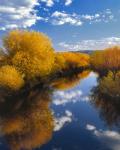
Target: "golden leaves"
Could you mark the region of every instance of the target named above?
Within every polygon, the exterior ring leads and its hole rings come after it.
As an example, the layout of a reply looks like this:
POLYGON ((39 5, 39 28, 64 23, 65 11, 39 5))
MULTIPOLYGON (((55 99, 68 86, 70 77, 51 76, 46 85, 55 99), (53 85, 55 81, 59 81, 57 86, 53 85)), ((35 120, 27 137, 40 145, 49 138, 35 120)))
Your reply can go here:
POLYGON ((11 64, 17 68, 15 69, 17 69, 25 75, 26 79, 33 79, 37 77, 43 77, 47 75, 51 72, 53 64, 54 64, 54 52, 50 39, 45 35, 41 33, 32 31, 31 32, 27 31, 23 31, 16 30, 12 31, 4 38, 4 45, 6 49, 9 53, 11 61, 11 64))
POLYGON ((120 47, 116 47, 118 46, 110 48, 109 48, 102 51, 98 51, 94 52, 91 56, 91 63, 92 67, 98 70, 107 69, 119 69, 120 67, 120 47))
POLYGON ((65 70, 74 68, 85 67, 89 66, 89 55, 80 53, 70 52, 57 52, 55 56, 54 70, 57 71, 65 70))
POLYGON ((0 86, 9 88, 14 90, 18 90, 20 88, 24 85, 24 81, 22 77, 18 71, 12 66, 7 65, 0 68, 0 86))
POLYGON ((65 59, 68 64, 69 65, 77 67, 84 67, 89 65, 89 55, 80 53, 66 52, 64 52, 63 55, 65 59))
POLYGON ((9 53, 12 54, 10 53, 14 54, 15 52, 22 51, 27 52, 25 51, 32 53, 48 51, 52 46, 51 42, 47 36, 42 33, 33 31, 29 32, 30 31, 14 30, 10 32, 9 33, 4 39, 3 42, 4 42, 4 46, 9 53))

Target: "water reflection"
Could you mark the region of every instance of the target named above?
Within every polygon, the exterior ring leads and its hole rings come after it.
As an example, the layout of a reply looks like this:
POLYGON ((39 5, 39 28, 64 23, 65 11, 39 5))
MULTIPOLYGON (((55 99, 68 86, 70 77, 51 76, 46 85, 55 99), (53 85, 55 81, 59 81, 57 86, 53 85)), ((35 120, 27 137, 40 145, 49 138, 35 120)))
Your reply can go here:
MULTIPOLYGON (((42 146, 41 145, 46 143, 51 139, 53 130, 53 118, 51 110, 49 109, 49 105, 51 101, 50 99, 50 95, 49 91, 36 91, 32 91, 26 99, 26 101, 20 105, 16 103, 16 105, 18 105, 14 111, 10 111, 10 109, 8 113, 4 112, 2 112, 0 124, 1 132, 4 136, 11 150, 31 149, 38 147, 42 146)), ((6 107, 7 104, 8 106, 7 100, 2 106, 6 107)), ((17 97, 16 100, 17 102, 17 97)))
POLYGON ((90 73, 90 72, 91 71, 88 70, 84 71, 80 73, 71 75, 72 76, 63 77, 54 81, 51 85, 53 85, 51 86, 58 90, 66 90, 67 88, 67 90, 72 88, 76 86, 76 85, 80 83, 80 79, 81 80, 87 77, 90 73))
MULTIPOLYGON (((52 94, 52 90, 49 89, 51 88, 46 88, 40 89, 36 88, 27 93, 23 94, 18 96, 19 97, 9 96, 11 95, 7 96, 6 95, 5 93, 1 94, 0 107, 0 132, 1 136, 3 136, 8 144, 10 149, 13 150, 29 149, 33 149, 41 146, 49 141, 52 137, 53 131, 58 131, 64 126, 65 122, 71 122, 71 119, 72 115, 69 111, 65 111, 66 116, 59 118, 53 118, 53 113, 50 109, 49 106, 51 102, 52 94)), ((89 71, 84 71, 84 72, 74 75, 70 77, 62 78, 55 81, 51 84, 52 88, 59 89, 68 89, 74 86, 78 83, 80 79, 84 78, 89 75, 89 71)))
POLYGON ((117 131, 108 130, 98 129, 96 126, 88 124, 86 125, 86 129, 92 133, 97 139, 103 143, 104 143, 104 147, 100 149, 104 149, 105 145, 109 146, 108 147, 107 150, 110 148, 110 150, 119 150, 120 148, 120 133, 117 131))
MULTIPOLYGON (((32 90, 28 93, 24 95, 20 95, 19 97, 11 97, 1 98, 0 103, 0 134, 4 137, 8 144, 11 150, 34 149, 40 147, 40 149, 43 144, 47 145, 48 141, 53 141, 49 143, 55 143, 50 148, 50 144, 45 150, 53 150, 54 145, 59 147, 62 145, 65 149, 70 149, 72 146, 72 150, 83 148, 84 150, 88 150, 89 146, 93 146, 93 150, 95 150, 97 144, 98 148, 101 144, 97 138, 104 139, 110 143, 114 140, 114 145, 120 145, 120 134, 116 131, 111 131, 108 129, 101 128, 96 124, 98 117, 96 113, 99 111, 100 115, 109 126, 115 125, 120 126, 120 97, 119 93, 120 85, 120 78, 119 74, 115 74, 111 72, 105 76, 97 76, 89 71, 84 71, 69 77, 60 78, 51 83, 50 88, 37 88, 32 90), (72 140, 64 146, 65 139, 63 138, 71 136, 72 140), (72 124, 72 126, 68 128, 64 129, 65 124, 72 124), (51 102, 55 109, 51 110, 50 108, 51 102), (52 139, 55 133, 58 138, 53 140, 52 139), (94 137, 90 137, 92 136, 87 134, 89 132, 93 133, 94 137), (93 87, 95 83, 97 77, 97 86, 93 87), (58 142, 62 141, 61 145, 57 145, 57 140, 58 142), (91 141, 87 144, 89 145, 87 148, 86 140, 91 141), (59 136, 60 132, 63 134, 59 136), (95 109, 92 108, 93 104, 95 109), (82 79, 85 79, 83 83, 82 79), (80 123, 76 122, 80 120, 80 123), (92 85, 92 90, 90 89, 92 85), (85 142, 82 140, 85 139, 85 142), (57 116, 56 114, 60 114, 57 116), (87 79, 84 78, 88 77, 87 79), (67 133, 67 135, 64 134, 67 133)), ((100 119, 98 124, 102 124, 100 119)), ((102 149, 106 150, 105 147, 102 149)), ((41 148, 44 150, 44 147, 41 148)))
POLYGON ((102 77, 98 77, 98 85, 92 89, 91 101, 94 106, 100 111, 100 115, 102 119, 103 118, 107 124, 108 125, 110 126, 115 125, 119 126, 120 124, 120 75, 117 73, 109 72, 108 75, 102 77))

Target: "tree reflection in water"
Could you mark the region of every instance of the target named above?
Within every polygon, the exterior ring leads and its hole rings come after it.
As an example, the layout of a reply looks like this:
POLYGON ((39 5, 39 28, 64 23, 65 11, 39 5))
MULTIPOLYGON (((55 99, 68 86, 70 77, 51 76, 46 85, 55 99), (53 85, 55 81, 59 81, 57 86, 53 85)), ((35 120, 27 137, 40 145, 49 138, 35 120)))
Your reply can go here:
MULTIPOLYGON (((6 96, 6 95, 5 91, 4 94, 2 91, 0 98, 1 99, 0 104, 0 119, 1 117, 0 123, 1 133, 5 138, 11 150, 31 149, 39 147, 46 143, 51 139, 54 126, 53 116, 51 111, 49 107, 50 101, 51 103, 51 98, 52 90, 49 88, 42 88, 38 86, 37 88, 34 88, 27 93, 21 94, 18 95, 20 96, 6 96)), ((83 72, 76 74, 74 74, 69 77, 59 78, 54 81, 50 84, 51 87, 57 89, 67 89, 71 88, 77 84, 82 79, 88 76, 90 72, 91 71, 83 71, 83 72)), ((49 85, 47 86, 44 87, 49 87, 49 85)))
MULTIPOLYGON (((11 150, 32 149, 39 147, 46 143, 52 138, 52 134, 54 126, 54 119, 51 111, 49 107, 49 105, 51 102, 51 98, 52 90, 49 88, 42 88, 38 87, 34 89, 33 89, 27 93, 27 94, 16 97, 11 96, 8 98, 3 95, 4 98, 0 98, 0 125, 1 133, 5 138, 11 150)), ((91 100, 91 102, 100 112, 101 117, 104 119, 109 126, 115 125, 115 124, 119 126, 120 124, 120 90, 119 92, 120 86, 120 74, 118 73, 114 73, 110 72, 108 75, 104 76, 105 77, 101 76, 98 78, 98 85, 92 89, 91 100)), ((56 89, 65 90, 71 88, 75 86, 79 83, 81 79, 83 79, 89 75, 90 71, 84 71, 78 74, 73 74, 72 76, 64 77, 57 79, 50 84, 51 89, 56 89)), ((49 87, 49 85, 47 86, 44 87, 49 87)))
POLYGON ((90 73, 90 71, 88 70, 84 71, 83 71, 80 73, 74 74, 70 76, 64 77, 58 79, 53 82, 52 81, 52 85, 51 83, 52 87, 58 90, 63 90, 70 89, 74 87, 78 84, 79 84, 80 80, 81 80, 87 77, 90 73))
MULTIPOLYGON (((3 102, 1 102, 1 107, 4 107, 0 113, 0 115, 1 119, 0 124, 1 131, 7 142, 10 147, 11 150, 31 149, 38 147, 42 146, 41 145, 46 143, 51 139, 53 130, 53 118, 50 108, 49 110, 50 99, 50 95, 49 91, 44 91, 31 91, 30 93, 26 98, 25 102, 21 103, 20 102, 20 101, 16 102, 12 109, 11 105, 8 109, 8 105, 9 103, 7 100, 3 102), (7 108, 9 111, 10 112, 7 112, 7 108)), ((17 98, 15 98, 16 100, 17 101, 17 98)), ((19 100, 21 99, 19 98, 18 98, 19 100)))
POLYGON ((117 125, 119 128, 120 124, 120 74, 118 73, 109 72, 108 75, 105 76, 101 78, 99 76, 98 81, 98 85, 92 89, 91 99, 91 103, 94 104, 95 107, 99 109, 101 118, 103 118, 104 119, 108 126, 117 125))

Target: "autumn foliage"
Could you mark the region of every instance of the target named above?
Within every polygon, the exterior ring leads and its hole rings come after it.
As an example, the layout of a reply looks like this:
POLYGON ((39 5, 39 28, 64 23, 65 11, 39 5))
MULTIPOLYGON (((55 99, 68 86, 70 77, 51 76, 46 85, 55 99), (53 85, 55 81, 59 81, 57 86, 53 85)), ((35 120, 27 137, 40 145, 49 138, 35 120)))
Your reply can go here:
POLYGON ((51 40, 45 35, 42 33, 36 32, 34 31, 14 30, 10 32, 3 38, 3 43, 4 49, 6 53, 7 54, 1 53, 0 60, 0 68, 1 66, 0 73, 1 76, 0 81, 0 86, 1 86, 13 89, 13 90, 21 88, 23 85, 23 83, 28 83, 28 82, 32 83, 35 81, 39 81, 44 78, 45 79, 49 77, 49 75, 55 76, 53 75, 57 73, 58 72, 64 72, 65 70, 77 68, 81 67, 83 68, 89 65, 89 56, 85 54, 69 52, 64 52, 58 53, 60 52, 55 52, 52 46, 51 40), (9 69, 4 70, 5 74, 4 72, 3 74, 2 67, 8 68, 5 66, 10 66, 9 69), (12 77, 13 73, 14 74, 15 74, 13 79, 12 77), (16 75, 19 74, 19 77, 16 75), (13 72, 14 69, 14 73, 13 72))
POLYGON ((102 51, 98 51, 94 52, 91 56, 91 65, 93 69, 98 70, 116 70, 120 69, 120 47, 116 47, 118 46, 110 48, 109 48, 102 51))
POLYGON ((4 87, 4 88, 8 87, 10 89, 17 90, 21 88, 24 84, 24 81, 21 74, 12 66, 7 65, 0 68, 0 86, 4 87))
POLYGON ((26 31, 14 30, 10 32, 9 31, 8 35, 3 38, 4 47, 6 48, 6 49, 11 55, 14 54, 19 51, 28 52, 31 54, 41 54, 43 51, 43 53, 49 51, 52 47, 52 45, 50 39, 45 35, 43 33, 31 31, 32 32, 26 31))
POLYGON ((70 66, 73 67, 85 67, 89 65, 89 55, 80 53, 68 52, 63 52, 62 54, 66 62, 66 64, 69 68, 70 66))
POLYGON ((0 70, 1 79, 0 77, 1 86, 5 86, 10 88, 13 89, 18 89, 18 87, 20 88, 23 83, 22 80, 28 81, 33 80, 35 80, 37 78, 41 78, 47 76, 51 73, 53 65, 54 65, 54 50, 52 47, 52 45, 50 39, 45 35, 41 33, 32 31, 30 32, 28 31, 16 30, 8 33, 3 39, 4 50, 8 53, 6 54, 1 54, 0 65, 2 67, 0 70), (12 66, 8 68, 10 69, 4 69, 4 73, 3 71, 3 68, 7 68, 2 66, 12 66), (20 77, 17 76, 17 71, 21 76, 21 80, 20 81, 20 77), (14 69, 14 74, 13 72, 14 69), (19 83, 22 82, 21 84, 19 83))
POLYGON ((55 68, 54 69, 59 71, 60 70, 68 70, 78 68, 85 68, 89 66, 89 59, 90 59, 89 55, 80 53, 68 52, 58 52, 57 54, 56 52, 55 62, 55 66, 54 64, 55 68))
POLYGON ((53 50, 51 42, 48 37, 41 33, 32 31, 33 32, 24 31, 20 31, 16 30, 9 33, 4 39, 4 46, 8 52, 11 57, 11 62, 13 66, 14 66, 25 75, 27 79, 34 78, 37 76, 45 76, 50 73, 51 70, 54 62, 54 50, 53 50))
POLYGON ((66 63, 65 58, 62 53, 57 53, 59 52, 55 53, 55 61, 53 71, 55 72, 63 70, 66 68, 66 63))

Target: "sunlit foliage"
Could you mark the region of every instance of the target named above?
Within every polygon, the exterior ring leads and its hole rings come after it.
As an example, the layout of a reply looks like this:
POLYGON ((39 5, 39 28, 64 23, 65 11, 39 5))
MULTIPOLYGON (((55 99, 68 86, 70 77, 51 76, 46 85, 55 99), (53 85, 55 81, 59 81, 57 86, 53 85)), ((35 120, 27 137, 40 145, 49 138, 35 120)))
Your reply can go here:
POLYGON ((9 88, 13 90, 18 90, 20 88, 24 85, 24 81, 21 75, 14 67, 7 65, 0 68, 0 86, 5 88, 9 88))
POLYGON ((65 58, 62 53, 57 52, 56 54, 55 52, 55 60, 53 70, 53 72, 55 72, 63 70, 66 68, 66 63, 65 58))
POLYGON ((15 30, 16 31, 11 31, 4 39, 4 46, 8 52, 11 57, 11 61, 12 65, 13 65, 25 75, 28 79, 31 78, 39 77, 48 75, 51 71, 52 67, 54 63, 54 50, 53 50, 51 42, 48 37, 41 33, 32 31, 32 32, 27 31, 23 31, 15 30))
POLYGON ((44 53, 46 52, 47 54, 47 51, 51 50, 52 46, 51 42, 48 37, 43 34, 39 32, 31 31, 32 32, 19 30, 14 30, 10 32, 9 32, 7 36, 5 36, 3 40, 4 44, 4 46, 9 53, 12 54, 13 54, 19 51, 30 52, 30 54, 35 54, 33 53, 37 54, 40 53, 41 55, 42 51, 44 53))
POLYGON ((63 52, 62 54, 69 68, 70 67, 74 67, 72 68, 77 67, 85 67, 89 66, 89 55, 80 53, 68 52, 63 52))
POLYGON ((12 59, 12 64, 21 72, 28 78, 26 79, 29 79, 37 77, 43 77, 50 74, 50 73, 52 69, 52 67, 54 63, 54 54, 50 52, 44 53, 43 54, 31 55, 29 53, 21 51, 20 51, 16 53, 12 59))
POLYGON ((55 55, 55 61, 53 69, 53 72, 62 71, 70 70, 78 68, 84 68, 89 66, 89 55, 80 53, 70 52, 57 52, 55 55))
POLYGON ((88 67, 89 65, 89 55, 80 53, 66 52, 57 52, 55 53, 51 43, 51 41, 47 36, 42 33, 37 32, 33 31, 16 30, 12 30, 14 31, 11 31, 5 36, 3 40, 4 50, 6 51, 6 55, 1 55, 0 62, 0 66, 4 66, 9 65, 14 67, 24 78, 25 83, 31 83, 28 85, 32 85, 33 82, 38 82, 49 77, 54 77, 54 74, 61 73, 62 73, 67 70, 74 70, 74 72, 76 68, 80 68, 84 69, 88 67))
POLYGON ((105 70, 105 69, 107 70, 112 69, 110 70, 115 70, 120 69, 120 47, 119 47, 115 46, 117 47, 108 48, 102 51, 98 51, 94 52, 91 56, 91 64, 94 69, 99 70, 105 70))

